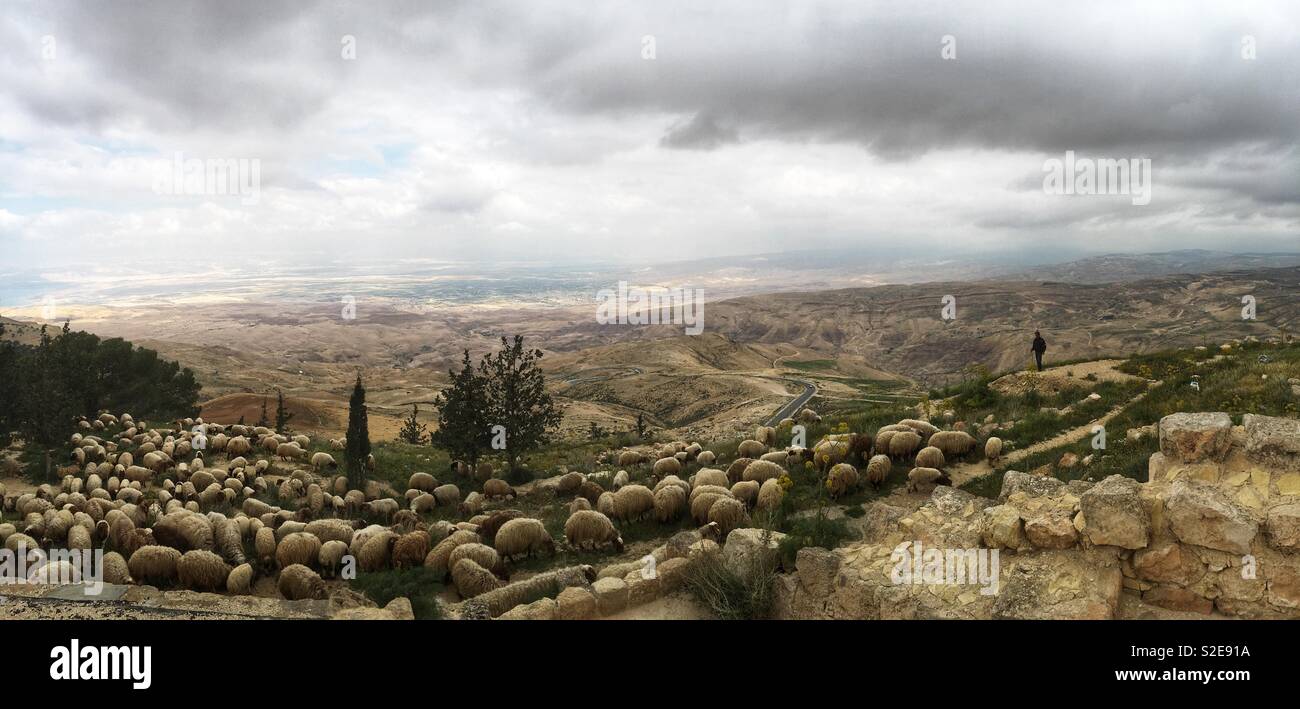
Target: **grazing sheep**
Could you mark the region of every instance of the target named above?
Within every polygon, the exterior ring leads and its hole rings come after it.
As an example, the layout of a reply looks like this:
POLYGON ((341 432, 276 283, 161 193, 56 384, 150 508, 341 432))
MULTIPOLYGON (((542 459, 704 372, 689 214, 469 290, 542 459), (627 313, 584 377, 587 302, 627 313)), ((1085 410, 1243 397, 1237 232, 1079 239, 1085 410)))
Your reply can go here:
POLYGON ((412 568, 421 566, 431 547, 431 539, 428 533, 422 530, 417 530, 399 536, 393 544, 391 556, 391 562, 394 569, 412 568))
POLYGON ((521 510, 515 509, 504 509, 492 512, 479 525, 478 533, 485 543, 495 546, 495 538, 500 529, 508 522, 525 516, 521 510))
POLYGON ((225 445, 225 451, 228 456, 237 457, 248 455, 252 450, 252 446, 249 440, 243 436, 235 436, 227 441, 225 445))
POLYGON ((613 477, 611 485, 612 489, 616 492, 622 487, 630 483, 629 476, 626 471, 620 470, 613 477))
POLYGON ((162 517, 152 528, 155 536, 160 544, 176 548, 182 552, 192 550, 213 550, 213 533, 211 524, 205 516, 187 511, 168 514, 162 517))
POLYGON ((470 542, 463 544, 457 545, 448 556, 447 564, 448 568, 454 568, 461 559, 470 558, 484 568, 496 571, 502 569, 501 557, 494 548, 478 542, 470 542))
POLYGON ((666 523, 674 521, 680 517, 686 506, 687 494, 683 487, 673 484, 669 484, 662 487, 656 486, 654 493, 654 510, 656 520, 661 523, 666 523))
POLYGON ((963 431, 939 431, 931 436, 929 444, 943 452, 945 456, 961 456, 970 452, 975 446, 977 442, 974 437, 963 431))
POLYGON ((307 566, 317 563, 321 545, 321 540, 314 535, 303 532, 295 532, 287 535, 282 539, 277 547, 275 555, 277 563, 281 569, 296 564, 307 566))
POLYGON ((277 549, 277 543, 273 529, 269 527, 262 527, 255 532, 254 546, 258 561, 262 565, 264 569, 270 569, 274 561, 277 549))
POLYGON ((821 421, 821 416, 811 409, 805 408, 797 414, 797 418, 801 423, 808 424, 817 423, 821 421))
POLYGON ((916 467, 920 467, 940 469, 944 466, 945 462, 943 453, 940 449, 933 446, 928 446, 923 448, 916 454, 915 461, 916 467))
POLYGON ((177 572, 180 585, 184 588, 196 591, 216 591, 226 587, 231 568, 222 558, 213 552, 202 550, 191 550, 183 554, 177 563, 177 572))
POLYGON ((744 503, 737 499, 724 497, 716 500, 710 508, 708 514, 709 523, 717 525, 723 539, 734 529, 750 525, 750 520, 744 503))
POLYGON ((476 466, 474 470, 474 479, 478 481, 485 481, 493 477, 494 471, 493 465, 488 461, 481 461, 476 466))
POLYGON ((483 481, 483 494, 490 499, 495 499, 499 498, 508 499, 515 497, 515 491, 505 480, 494 478, 483 481))
POLYGON ((326 590, 324 582, 316 572, 306 566, 299 564, 294 564, 282 570, 277 583, 278 590, 283 597, 289 600, 322 599, 326 598, 326 590))
POLYGON ((716 456, 711 450, 703 450, 696 457, 696 461, 703 466, 712 466, 716 461, 716 456))
POLYGON ((591 510, 592 508, 591 504, 585 497, 576 497, 570 502, 569 509, 569 514, 581 510, 591 510))
POLYGON ((927 421, 916 419, 904 419, 899 421, 899 425, 908 427, 917 433, 922 436, 923 440, 927 440, 930 436, 939 431, 937 427, 931 424, 927 421))
POLYGON ((423 472, 416 472, 411 475, 408 482, 408 489, 415 489, 424 492, 431 492, 438 486, 438 482, 431 474, 423 472))
POLYGON ((778 478, 785 473, 785 470, 777 464, 761 460, 756 460, 748 465, 744 470, 742 477, 743 480, 751 480, 761 483, 769 479, 778 478))
POLYGON ((654 495, 650 489, 642 485, 628 485, 621 488, 614 493, 614 518, 622 520, 640 520, 646 516, 654 510, 654 495))
POLYGON ((460 598, 473 598, 502 587, 504 583, 489 571, 470 558, 465 558, 457 561, 451 572, 451 580, 456 586, 456 592, 460 594, 460 598))
POLYGON ((101 563, 102 578, 105 583, 121 585, 133 584, 133 580, 130 574, 126 559, 121 554, 111 551, 104 554, 101 563))
POLYGON ((597 501, 595 509, 601 513, 611 517, 615 517, 615 500, 614 493, 607 492, 601 494, 597 501))
POLYGON ((462 530, 453 533, 433 547, 425 559, 423 564, 425 568, 432 569, 437 576, 441 577, 449 573, 449 559, 452 552, 458 546, 470 543, 478 543, 480 539, 479 535, 473 532, 462 530))
POLYGON ((209 520, 212 525, 215 549, 226 561, 235 566, 245 563, 246 559, 244 553, 242 539, 238 524, 223 515, 214 512, 209 514, 209 520))
POLYGON ((624 451, 619 454, 617 462, 620 467, 631 467, 643 463, 643 456, 639 452, 633 451, 624 451))
POLYGON ((730 490, 725 488, 710 488, 701 488, 693 492, 689 500, 691 516, 697 524, 705 525, 709 521, 708 516, 712 505, 719 499, 732 497, 730 490))
POLYGON ((1003 444, 1002 440, 996 436, 992 436, 987 439, 985 446, 985 455, 988 460, 995 463, 1000 457, 1002 452, 1003 444))
POLYGON ((737 454, 739 457, 752 458, 757 458, 767 451, 767 447, 759 441, 748 439, 741 442, 737 448, 737 454))
POLYGON ((319 566, 326 578, 333 578, 337 575, 344 558, 348 553, 348 544, 339 540, 329 540, 322 544, 318 557, 319 566))
POLYGON ((698 471, 692 478, 691 484, 692 488, 707 485, 727 486, 731 484, 727 474, 721 470, 705 468, 698 471))
POLYGON ((139 583, 144 583, 156 586, 165 586, 173 584, 177 579, 177 565, 182 555, 179 550, 166 546, 153 545, 139 548, 131 556, 128 562, 128 569, 131 577, 139 583))
POLYGON ((833 439, 823 439, 816 444, 813 449, 813 463, 816 468, 821 471, 837 464, 843 463, 850 453, 850 445, 847 440, 833 439))
POLYGON ((320 539, 322 543, 334 540, 349 543, 353 537, 355 530, 351 524, 343 520, 332 518, 311 521, 301 530, 320 539))
POLYGON ((253 567, 249 564, 245 563, 234 568, 227 577, 226 586, 227 593, 233 595, 247 595, 251 592, 251 588, 254 574, 253 567))
POLYGON ((851 464, 841 463, 832 467, 827 475, 826 485, 832 499, 837 498, 853 490, 857 487, 859 477, 858 472, 851 464))
POLYGON ((554 540, 539 520, 528 518, 510 519, 500 528, 495 537, 494 546, 497 552, 507 559, 524 553, 530 557, 535 553, 545 551, 553 554, 555 551, 554 540))
POLYGON ((390 564, 392 556, 392 551, 399 537, 396 533, 386 530, 372 536, 364 542, 357 556, 359 570, 367 572, 385 570, 390 564))
POLYGON ((776 510, 780 505, 786 492, 777 479, 770 479, 761 483, 755 506, 757 510, 776 510))
POLYGON ((584 480, 583 474, 576 472, 570 472, 560 477, 556 485, 557 492, 561 494, 574 494, 579 490, 584 480))
POLYGON ((382 498, 365 503, 362 508, 365 513, 370 515, 375 518, 383 520, 388 520, 402 507, 397 501, 391 498, 382 498))
POLYGON ((596 504, 600 496, 604 491, 603 487, 593 480, 587 479, 582 482, 577 495, 584 498, 593 505, 596 504))
POLYGON ((577 549, 584 549, 589 546, 595 549, 610 543, 618 553, 623 551, 623 541, 617 530, 607 516, 596 511, 584 510, 572 513, 565 524, 565 538, 569 545, 577 549))
POLYGON ((886 455, 874 455, 868 463, 866 467, 866 480, 871 483, 874 488, 878 489, 888 476, 892 470, 892 460, 886 455))
POLYGON ((932 468, 916 467, 909 472, 908 477, 907 491, 928 494, 933 492, 934 488, 940 485, 951 485, 951 479, 940 471, 932 468))
POLYGON ((729 483, 734 483, 741 480, 745 469, 750 463, 754 462, 754 458, 741 457, 732 462, 726 471, 729 483))
POLYGON ((681 463, 676 457, 663 457, 656 461, 652 470, 652 474, 657 478, 669 475, 676 475, 680 473, 682 468, 681 463))
POLYGON ((779 465, 783 465, 787 462, 789 455, 786 451, 773 451, 762 455, 759 459, 761 460, 775 463, 779 465))
POLYGON ((455 506, 460 502, 461 498, 459 488, 453 484, 444 484, 434 489, 433 494, 440 506, 455 506))
POLYGON ((911 455, 917 451, 922 443, 921 435, 909 429, 908 431, 898 431, 890 438, 888 450, 891 457, 903 458, 911 455))
POLYGON ((730 491, 735 497, 743 502, 748 506, 753 506, 757 501, 761 486, 759 482, 751 480, 738 482, 731 486, 730 491))
POLYGON ((337 463, 334 458, 330 454, 323 452, 317 452, 312 455, 310 461, 313 468, 318 472, 324 469, 328 469, 332 470, 337 468, 337 463))

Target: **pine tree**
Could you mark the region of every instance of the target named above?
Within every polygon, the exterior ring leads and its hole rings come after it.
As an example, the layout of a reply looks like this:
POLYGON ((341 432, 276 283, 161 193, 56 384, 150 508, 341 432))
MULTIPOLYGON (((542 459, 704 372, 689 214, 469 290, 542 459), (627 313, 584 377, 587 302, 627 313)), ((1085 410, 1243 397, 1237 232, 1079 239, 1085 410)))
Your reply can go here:
POLYGON ((286 410, 282 391, 277 388, 277 407, 275 417, 275 430, 280 433, 284 433, 288 432, 287 424, 289 420, 293 418, 294 414, 286 410))
POLYGON ((639 412, 636 419, 635 428, 636 434, 639 439, 645 439, 646 427, 643 414, 639 412))
POLYGON ((398 435, 398 439, 414 445, 421 445, 426 442, 426 433, 427 426, 418 422, 418 405, 413 404, 413 409, 411 415, 404 422, 404 424, 398 435))
POLYGON ((447 451, 451 458, 466 462, 472 467, 476 466, 479 458, 488 451, 490 443, 490 423, 487 417, 487 384, 482 363, 477 371, 471 362, 468 349, 463 354, 461 371, 448 371, 451 384, 440 392, 434 402, 439 418, 439 427, 430 437, 432 444, 447 451))
POLYGON ((502 349, 493 355, 484 358, 481 368, 488 380, 488 417, 490 427, 503 426, 505 433, 504 452, 510 473, 519 473, 518 464, 523 455, 549 442, 549 436, 558 426, 562 418, 562 413, 546 390, 544 374, 540 367, 541 351, 536 349, 526 350, 523 345, 523 337, 516 334, 512 343, 502 336, 502 349))
POLYGON ((347 477, 350 488, 364 490, 367 463, 371 450, 368 428, 368 420, 365 402, 365 390, 359 373, 350 399, 348 428, 346 435, 347 443, 345 453, 347 477))

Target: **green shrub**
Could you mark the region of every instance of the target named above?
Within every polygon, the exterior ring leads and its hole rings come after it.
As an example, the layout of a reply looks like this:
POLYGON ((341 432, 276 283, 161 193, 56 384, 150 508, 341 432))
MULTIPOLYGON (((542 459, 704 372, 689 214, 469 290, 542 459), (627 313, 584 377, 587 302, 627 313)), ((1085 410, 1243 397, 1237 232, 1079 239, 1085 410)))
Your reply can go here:
POLYGON ((350 581, 353 588, 363 593, 382 608, 397 597, 407 597, 411 603, 415 618, 425 620, 433 620, 441 617, 441 608, 438 596, 443 588, 443 581, 433 570, 422 567, 416 567, 412 569, 359 573, 356 579, 350 581))

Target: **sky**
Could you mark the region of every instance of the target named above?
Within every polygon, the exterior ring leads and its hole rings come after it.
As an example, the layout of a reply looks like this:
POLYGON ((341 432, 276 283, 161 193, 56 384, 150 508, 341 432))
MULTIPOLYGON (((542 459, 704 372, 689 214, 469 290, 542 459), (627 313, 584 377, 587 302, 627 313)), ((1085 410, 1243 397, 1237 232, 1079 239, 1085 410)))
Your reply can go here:
POLYGON ((80 2, 0 0, 0 274, 176 272, 209 265, 399 263, 404 259, 642 264, 801 249, 900 247, 923 254, 1148 251, 1194 248, 1300 252, 1300 2, 834 2, 765 0, 473 2, 80 2), (1050 164, 1068 154, 1085 159, 1150 160, 1149 202, 1122 195, 1057 194, 1043 186, 1050 164))

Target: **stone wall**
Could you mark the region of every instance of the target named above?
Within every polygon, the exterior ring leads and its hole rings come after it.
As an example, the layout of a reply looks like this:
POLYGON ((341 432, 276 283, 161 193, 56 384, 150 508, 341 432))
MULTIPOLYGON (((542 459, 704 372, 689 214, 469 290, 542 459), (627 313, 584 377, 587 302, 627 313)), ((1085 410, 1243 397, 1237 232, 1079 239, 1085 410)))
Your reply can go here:
POLYGON ((834 550, 801 549, 794 572, 778 578, 778 617, 808 619, 1003 618, 1040 619, 1093 619, 1214 615, 1253 618, 1300 618, 1300 421, 1249 415, 1236 427, 1224 412, 1168 415, 1159 423, 1160 451, 1151 457, 1147 484, 1116 476, 1097 482, 1063 481, 1008 470, 998 500, 991 500, 946 487, 937 488, 927 502, 914 512, 878 502, 868 506, 864 539, 834 550), (894 553, 914 549, 918 542, 924 550, 997 550, 997 585, 974 583, 897 583, 891 575, 905 558, 894 553))

